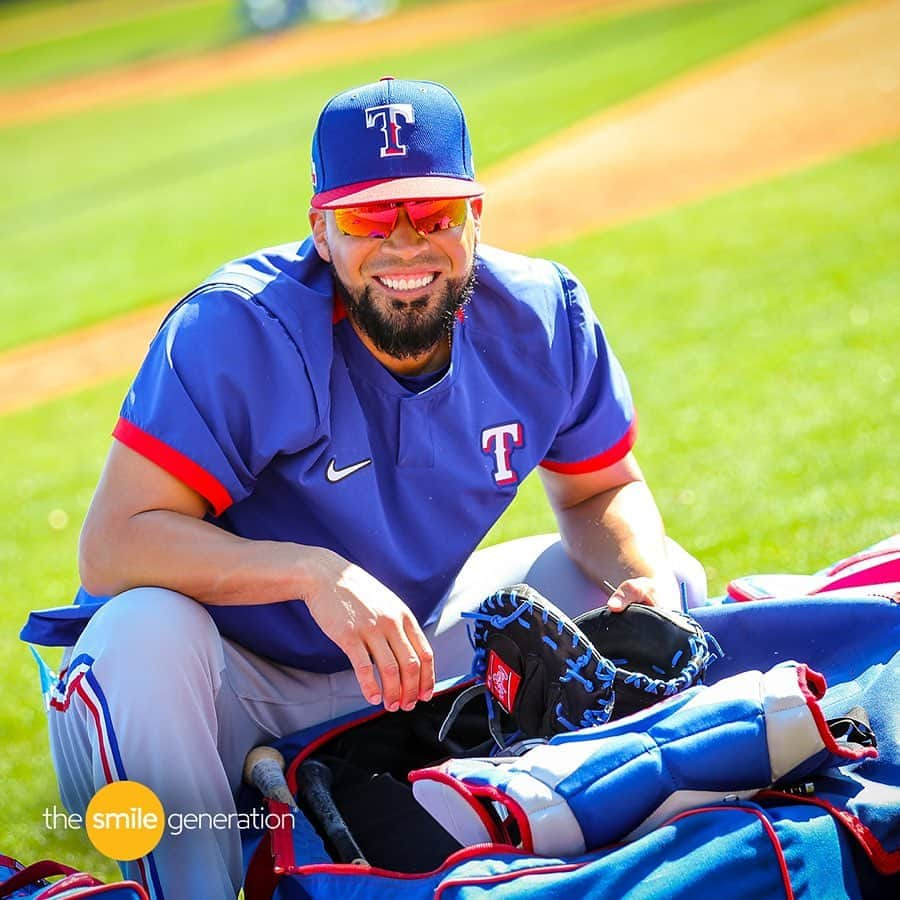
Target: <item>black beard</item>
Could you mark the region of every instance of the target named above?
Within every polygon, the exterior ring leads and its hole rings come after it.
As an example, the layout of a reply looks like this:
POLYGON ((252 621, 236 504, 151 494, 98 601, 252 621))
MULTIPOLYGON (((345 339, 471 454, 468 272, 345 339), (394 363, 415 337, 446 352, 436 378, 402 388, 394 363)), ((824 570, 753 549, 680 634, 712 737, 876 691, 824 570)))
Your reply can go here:
POLYGON ((474 262, 467 276, 459 279, 447 279, 437 305, 427 310, 410 303, 398 304, 388 312, 383 312, 371 298, 371 285, 357 291, 352 291, 341 281, 332 263, 331 268, 337 293, 354 323, 371 341, 377 350, 396 359, 415 358, 427 352, 452 333, 458 312, 472 297, 476 281, 474 262))

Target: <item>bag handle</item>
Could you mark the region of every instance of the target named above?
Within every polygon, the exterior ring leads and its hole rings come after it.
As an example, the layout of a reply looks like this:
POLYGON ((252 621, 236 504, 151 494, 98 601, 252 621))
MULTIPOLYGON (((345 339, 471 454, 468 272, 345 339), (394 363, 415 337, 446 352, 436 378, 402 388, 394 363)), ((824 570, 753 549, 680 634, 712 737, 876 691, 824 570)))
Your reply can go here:
POLYGON ((282 876, 274 871, 274 854, 272 848, 271 832, 267 830, 263 835, 255 850, 252 854, 246 869, 243 887, 246 900, 271 900, 282 876))
MULTIPOLYGON (((60 875, 68 876, 78 874, 78 870, 74 868, 52 860, 41 860, 30 865, 21 870, 0 884, 0 898, 8 897, 17 890, 31 886, 44 879, 60 875)), ((92 879, 90 885, 85 884, 84 886, 98 886, 104 883, 89 875, 85 877, 92 879)))
POLYGON ((848 711, 845 715, 827 720, 826 723, 836 742, 845 747, 855 750, 860 748, 869 747, 877 748, 877 740, 868 716, 864 708, 857 706, 848 711))

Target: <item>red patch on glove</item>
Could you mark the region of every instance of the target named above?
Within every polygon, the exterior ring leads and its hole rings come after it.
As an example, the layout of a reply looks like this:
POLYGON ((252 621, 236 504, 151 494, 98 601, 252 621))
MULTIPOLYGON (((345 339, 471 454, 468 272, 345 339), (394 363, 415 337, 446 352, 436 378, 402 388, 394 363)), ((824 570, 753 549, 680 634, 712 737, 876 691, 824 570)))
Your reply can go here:
POLYGON ((489 652, 486 676, 486 683, 489 691, 507 713, 511 713, 521 681, 521 675, 504 662, 498 654, 493 650, 489 652))

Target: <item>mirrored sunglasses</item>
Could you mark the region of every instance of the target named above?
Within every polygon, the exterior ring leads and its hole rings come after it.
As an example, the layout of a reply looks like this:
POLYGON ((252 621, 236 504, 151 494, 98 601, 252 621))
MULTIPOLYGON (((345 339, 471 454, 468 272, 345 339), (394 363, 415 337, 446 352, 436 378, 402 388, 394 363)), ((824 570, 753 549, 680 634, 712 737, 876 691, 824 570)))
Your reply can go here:
POLYGON ((401 208, 405 210, 413 227, 420 235, 425 236, 462 225, 466 222, 469 206, 467 198, 444 199, 383 203, 335 209, 334 214, 337 227, 343 234, 358 237, 385 239, 389 237, 396 226, 401 208))

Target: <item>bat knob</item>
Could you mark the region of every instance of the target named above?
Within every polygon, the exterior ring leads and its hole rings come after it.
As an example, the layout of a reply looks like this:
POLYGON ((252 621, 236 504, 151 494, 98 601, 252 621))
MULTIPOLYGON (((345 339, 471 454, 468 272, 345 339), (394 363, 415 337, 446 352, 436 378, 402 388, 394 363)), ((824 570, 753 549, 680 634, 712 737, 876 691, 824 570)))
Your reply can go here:
POLYGON ((286 782, 284 770, 285 761, 281 753, 273 748, 264 746, 255 748, 248 753, 245 762, 243 776, 246 783, 256 788, 265 797, 285 804, 292 809, 296 809, 296 802, 286 782))
POLYGON ((331 769, 325 764, 315 759, 307 759, 301 763, 297 774, 307 780, 320 780, 323 785, 330 791, 333 779, 331 769))
POLYGON ((275 763, 283 772, 286 765, 284 757, 277 749, 267 746, 258 746, 250 750, 245 759, 243 770, 243 777, 245 782, 250 785, 254 785, 251 774, 255 766, 262 761, 266 760, 275 763))

